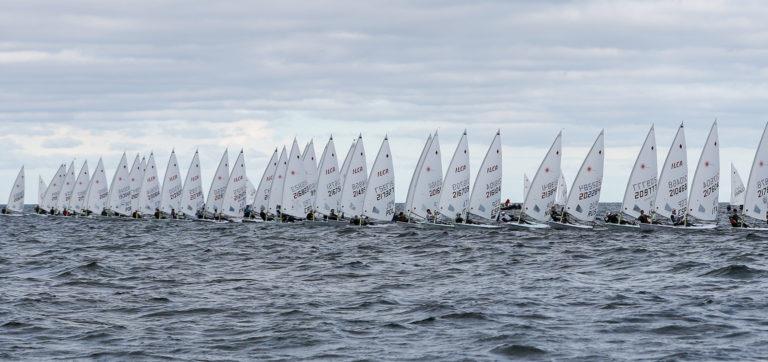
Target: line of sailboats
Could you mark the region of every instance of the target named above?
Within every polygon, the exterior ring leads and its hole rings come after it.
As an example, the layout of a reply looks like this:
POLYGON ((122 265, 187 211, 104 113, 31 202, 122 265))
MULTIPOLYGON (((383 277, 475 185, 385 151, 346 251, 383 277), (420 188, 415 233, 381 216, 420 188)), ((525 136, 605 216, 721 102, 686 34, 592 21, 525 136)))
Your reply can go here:
MULTIPOLYGON (((344 159, 339 163, 333 137, 329 137, 318 162, 312 140, 302 150, 295 138, 290 148, 275 149, 256 187, 248 179, 242 149, 232 165, 227 150, 222 155, 207 193, 203 194, 199 153, 195 153, 183 179, 175 152, 171 152, 163 179, 159 177, 154 153, 145 158, 136 155, 130 167, 124 153, 108 186, 101 158, 91 174, 86 161, 77 171, 74 161, 60 166, 47 185, 40 176, 36 214, 43 215, 134 218, 139 219, 199 220, 213 222, 293 222, 368 225, 407 223, 433 227, 497 228, 503 226, 520 229, 592 229, 598 224, 614 228, 649 230, 689 229, 706 230, 717 227, 720 167, 718 131, 716 121, 709 130, 689 189, 687 150, 683 123, 678 128, 659 174, 654 126, 648 131, 629 176, 621 208, 618 212, 610 212, 597 223, 605 160, 604 131, 597 135, 569 189, 561 170, 562 132, 558 133, 532 178, 524 175, 524 200, 518 208, 501 203, 502 164, 501 131, 495 133, 471 184, 467 132, 463 132, 444 171, 438 132, 430 134, 427 138, 411 178, 403 210, 396 211, 394 168, 388 136, 384 138, 369 171, 362 134, 352 142, 344 159)), ((731 224, 737 228, 755 230, 745 218, 765 221, 768 215, 768 167, 763 167, 768 158, 768 142, 764 131, 745 187, 735 167, 731 165, 732 188, 730 209, 744 211, 731 214, 731 224)), ((4 214, 21 214, 24 200, 24 170, 23 166, 14 183, 4 214)))

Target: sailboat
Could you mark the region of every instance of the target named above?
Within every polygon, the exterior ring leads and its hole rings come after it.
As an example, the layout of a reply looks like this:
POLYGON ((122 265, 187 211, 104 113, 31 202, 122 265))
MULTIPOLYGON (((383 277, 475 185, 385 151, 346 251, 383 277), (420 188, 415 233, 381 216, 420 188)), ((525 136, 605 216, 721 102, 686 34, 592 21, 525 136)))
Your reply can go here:
POLYGON ((564 175, 561 170, 557 187, 556 198, 555 196, 554 204, 560 207, 564 207, 568 196, 568 187, 564 175))
POLYGON ((315 183, 316 187, 316 192, 315 197, 312 202, 312 209, 315 214, 315 219, 320 219, 337 218, 342 187, 341 179, 339 171, 338 160, 332 135, 322 153, 315 183))
POLYGON ((498 218, 500 210, 501 202, 502 162, 502 153, 500 137, 500 130, 497 130, 478 171, 470 196, 469 203, 469 207, 463 223, 458 225, 475 227, 498 228, 498 218))
MULTIPOLYGON (((677 214, 678 210, 686 210, 688 201, 687 195, 688 187, 688 174, 687 151, 684 128, 682 123, 678 128, 677 132, 671 145, 660 173, 657 184, 659 188, 654 202, 652 218, 655 224, 661 222, 657 219, 669 219, 673 212, 677 214)), ((648 228, 641 225, 641 229, 648 228)))
POLYGON ((375 160, 372 166, 363 203, 363 207, 362 218, 353 219, 353 223, 359 225, 385 223, 391 223, 395 214, 395 199, 394 170, 392 156, 387 135, 385 137, 380 147, 375 160))
POLYGON ((132 186, 129 179, 130 171, 128 168, 126 154, 123 153, 116 170, 110 185, 109 195, 107 205, 108 214, 113 214, 116 216, 129 216, 133 210, 132 203, 132 186))
POLYGON ((255 194, 252 200, 250 218, 246 218, 245 220, 254 221, 263 221, 260 217, 261 212, 266 212, 272 184, 272 182, 278 162, 278 150, 276 147, 268 162, 265 170, 256 189, 255 194))
POLYGON ((444 178, 442 184, 440 195, 438 210, 441 219, 452 224, 455 222, 464 222, 463 218, 466 214, 469 206, 470 186, 470 173, 467 134, 466 130, 464 130, 453 154, 444 178))
POLYGON ((592 229, 598 210, 603 178, 604 162, 604 131, 601 131, 597 137, 581 166, 571 186, 565 206, 559 221, 550 220, 547 224, 556 229, 592 229), (574 223, 567 218, 573 218, 582 223, 574 223))
POLYGON ((243 218, 245 209, 247 204, 247 181, 246 168, 244 162, 244 154, 242 149, 238 155, 228 179, 222 202, 221 213, 228 221, 235 222, 241 222, 243 218))
POLYGON ((344 177, 345 179, 347 169, 351 160, 351 156, 354 154, 354 150, 356 143, 357 145, 357 140, 354 140, 351 145, 348 151, 342 164, 339 172, 341 179, 342 185, 344 182, 344 177))
POLYGON ((523 176, 523 185, 524 189, 523 196, 524 197, 528 194, 528 190, 529 190, 531 185, 531 181, 528 176, 528 175, 524 173, 523 176))
POLYGON ((745 193, 746 189, 743 182, 741 177, 738 171, 735 167, 733 163, 731 163, 731 186, 730 203, 729 203, 732 208, 743 208, 745 201, 745 193))
POLYGON ((407 198, 405 206, 406 216, 409 220, 419 223, 427 222, 432 223, 436 222, 440 200, 443 179, 441 155, 438 135, 436 131, 435 134, 429 137, 413 175, 409 189, 408 195, 410 199, 407 198))
POLYGON ((360 217, 362 214, 363 203, 365 195, 367 189, 368 175, 365 152, 362 136, 359 135, 352 152, 343 180, 342 192, 340 200, 340 206, 342 219, 347 218, 360 217))
POLYGON ((201 171, 199 157, 199 152, 196 150, 187 172, 182 191, 182 196, 180 209, 183 213, 185 219, 195 220, 202 213, 204 205, 204 197, 202 187, 201 171))
POLYGON ((284 187, 288 161, 288 157, 285 146, 283 146, 272 178, 271 189, 268 195, 268 205, 266 213, 268 220, 278 220, 280 219, 275 217, 280 214, 280 210, 283 203, 283 193, 282 191, 284 187))
POLYGON ((302 159, 304 163, 304 169, 306 173, 306 178, 309 186, 310 194, 310 205, 316 194, 316 183, 317 163, 314 144, 312 139, 306 146, 302 154, 302 159))
MULTIPOLYGON (((720 167, 719 156, 719 140, 717 128, 717 122, 714 122, 705 143, 691 184, 689 197, 685 198, 684 216, 682 222, 671 224, 640 224, 641 230, 674 229, 699 230, 707 230, 716 228, 718 208, 720 167), (692 219, 704 223, 697 225, 693 224, 692 219)), ((666 211, 669 207, 668 198, 678 192, 685 193, 688 184, 681 181, 687 180, 687 169, 684 177, 678 178, 679 184, 672 180, 671 184, 663 184, 664 177, 660 177, 659 185, 665 185, 672 186, 668 193, 664 194, 659 193, 656 203, 660 198, 665 206, 656 205, 657 211, 662 209, 666 211)), ((681 143, 677 143, 677 150, 686 148, 680 147, 681 143)), ((673 162, 670 169, 675 168, 673 162)), ((661 174, 664 176, 664 169, 661 174)), ((665 169, 667 164, 665 161, 665 169)))
POLYGON ((307 173, 305 170, 305 163, 303 159, 296 139, 294 139, 292 144, 290 153, 288 159, 282 191, 282 206, 280 211, 283 216, 283 221, 291 221, 305 219, 311 210, 312 206, 310 183, 307 178, 307 173))
POLYGON ((181 208, 181 202, 183 194, 183 186, 177 159, 175 154, 175 150, 172 150, 166 169, 165 175, 163 179, 162 187, 160 195, 160 211, 165 217, 177 218, 181 208))
POLYGON ((517 223, 507 223, 506 225, 512 227, 530 229, 540 229, 549 227, 546 223, 552 218, 550 213, 559 192, 559 180, 561 180, 562 138, 562 132, 559 132, 544 157, 536 172, 526 193, 521 212, 517 223))
MULTIPOLYGON (((756 150, 744 194, 745 198, 743 211, 743 215, 757 221, 755 224, 765 225, 766 220, 768 220, 768 123, 767 123, 762 134, 760 141, 756 150)), ((742 221, 742 227, 733 229, 746 229, 752 231, 768 231, 768 227, 759 228, 752 225, 748 228, 742 221)))
POLYGON ((159 212, 160 204, 160 187, 154 154, 151 152, 145 167, 142 173, 143 177, 142 184, 139 195, 139 213, 142 215, 151 215, 156 218, 162 218, 159 212))
POLYGON ((627 221, 623 216, 625 215, 635 219, 639 218, 641 214, 649 214, 653 208, 653 203, 656 198, 656 193, 658 188, 657 179, 657 155, 654 126, 652 126, 648 132, 644 142, 639 152, 628 180, 621 208, 621 214, 618 215, 616 222, 610 222, 606 221, 606 225, 623 227, 638 228, 637 223, 631 220, 627 221))
POLYGON ((102 159, 100 158, 89 182, 83 206, 84 214, 87 215, 93 215, 91 214, 101 215, 106 208, 109 195, 109 189, 107 183, 106 175, 102 159))
POLYGON ((133 162, 128 176, 131 190, 131 199, 130 214, 133 214, 135 212, 140 212, 139 197, 144 176, 143 175, 144 170, 146 167, 146 161, 144 158, 140 158, 140 154, 137 154, 133 162))
POLYGON ((38 194, 37 203, 35 209, 35 214, 39 214, 43 211, 42 207, 44 198, 45 198, 45 194, 47 187, 47 185, 43 179, 42 176, 39 176, 38 189, 38 194))
POLYGON ((25 189, 25 181, 24 166, 22 166, 13 183, 6 206, 2 210, 1 214, 6 215, 17 214, 21 214, 23 210, 24 197, 25 189))
POLYGON ((63 214, 69 204, 73 191, 74 187, 75 177, 75 168, 74 161, 72 161, 69 166, 66 173, 61 190, 58 197, 56 202, 55 209, 56 214, 63 214))
POLYGON ((74 183, 73 190, 70 200, 66 208, 70 214, 78 214, 83 213, 87 191, 90 180, 87 159, 83 164, 83 165, 74 183))
POLYGON ((230 173, 229 171, 228 154, 228 150, 225 150, 222 156, 215 173, 209 190, 205 204, 205 218, 215 218, 222 209, 223 199, 230 173))

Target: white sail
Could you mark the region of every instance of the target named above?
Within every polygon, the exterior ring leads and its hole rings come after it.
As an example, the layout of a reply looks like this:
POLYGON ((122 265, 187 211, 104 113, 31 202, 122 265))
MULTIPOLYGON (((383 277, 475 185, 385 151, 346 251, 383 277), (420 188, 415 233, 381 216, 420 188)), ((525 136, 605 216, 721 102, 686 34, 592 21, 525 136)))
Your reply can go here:
POLYGON ((25 180, 24 167, 22 166, 11 188, 6 208, 9 212, 13 212, 20 213, 23 211, 24 195, 25 191, 25 180))
POLYGON ((500 131, 497 131, 493 140, 477 173, 470 198, 469 209, 469 213, 492 221, 496 220, 499 212, 501 201, 502 159, 502 152, 500 138, 500 131))
POLYGON ((342 184, 344 183, 344 179, 347 173, 346 172, 347 170, 352 157, 351 157, 354 153, 354 149, 357 142, 353 141, 349 149, 341 166, 340 172, 340 176, 342 184))
POLYGON ((384 222, 392 221, 395 211, 395 199, 394 170, 391 152, 387 136, 385 137, 380 148, 371 170, 370 176, 367 183, 367 190, 364 198, 363 209, 363 215, 371 219, 384 222))
POLYGON ((730 205, 734 207, 740 207, 744 205, 745 199, 745 187, 742 179, 738 171, 735 167, 733 163, 731 163, 731 184, 730 205))
POLYGON ((56 206, 56 210, 60 212, 67 208, 68 208, 71 199, 75 184, 75 171, 74 162, 73 160, 68 168, 66 175, 64 179, 62 188, 60 192, 56 206))
POLYGON ((313 203, 315 211, 323 215, 329 215, 331 210, 338 211, 342 187, 337 156, 332 136, 325 147, 321 156, 319 167, 316 180, 316 196, 313 203))
POLYGON ((67 167, 66 169, 66 164, 62 164, 52 178, 46 189, 42 204, 42 208, 47 212, 49 211, 57 205, 59 196, 64 184, 64 180, 66 177, 67 167))
POLYGON ((310 186, 307 178, 307 174, 297 141, 294 139, 288 159, 282 192, 282 213, 298 218, 304 218, 311 209, 311 199, 310 186))
POLYGON ((212 215, 217 213, 222 210, 222 204, 224 199, 224 195, 229 177, 230 176, 228 158, 228 150, 225 150, 219 163, 215 173, 211 184, 205 205, 205 210, 207 213, 212 215))
POLYGON ((625 192, 621 211, 625 214, 635 218, 639 217, 641 211, 649 214, 653 209, 655 199, 658 187, 657 180, 657 153, 654 127, 652 126, 648 132, 644 142, 637 157, 629 178, 625 192))
POLYGON ((143 177, 142 185, 139 197, 139 212, 146 215, 154 214, 156 210, 160 208, 160 187, 157 170, 155 159, 153 153, 150 153, 149 159, 146 162, 146 168, 142 171, 143 177))
POLYGON ((306 178, 309 185, 310 195, 310 205, 316 194, 316 185, 317 163, 314 145, 312 139, 306 146, 302 155, 302 159, 304 163, 304 167, 306 174, 306 178))
POLYGON ((432 138, 426 153, 425 154, 420 167, 416 171, 416 181, 413 186, 415 191, 412 197, 412 203, 411 208, 407 210, 409 216, 425 219, 427 216, 427 210, 434 214, 439 208, 443 177, 441 154, 437 131, 432 138))
POLYGON ((581 221, 588 222, 594 221, 597 215, 601 191, 604 168, 604 132, 601 131, 581 166, 578 173, 572 184, 565 207, 565 211, 570 215, 581 221))
POLYGON ((109 189, 107 183, 106 175, 102 159, 100 158, 89 182, 84 204, 82 208, 96 214, 101 214, 106 207, 109 194, 109 189))
POLYGON ((556 194, 554 202, 554 205, 561 206, 561 207, 565 206, 566 201, 568 196, 568 186, 566 181, 564 175, 561 170, 557 187, 556 194))
POLYGON ((528 193, 529 188, 530 190, 531 181, 527 175, 527 174, 524 173, 523 177, 523 181, 524 191, 523 196, 525 199, 525 197, 528 193))
POLYGON ((248 177, 246 177, 246 188, 247 186, 246 193, 246 200, 255 200, 256 194, 256 189, 254 185, 248 177))
POLYGON ((365 193, 367 188, 367 166, 364 146, 362 136, 359 135, 351 156, 343 181, 342 192, 340 202, 342 214, 346 217, 361 215, 365 193))
POLYGON ((717 221, 718 212, 720 172, 719 141, 717 122, 715 121, 712 126, 703 149, 692 180, 690 191, 688 214, 699 220, 706 221, 717 221))
POLYGON ((671 145, 658 180, 658 191, 654 204, 655 214, 668 218, 675 209, 679 216, 683 211, 687 209, 688 199, 688 174, 687 149, 683 124, 681 124, 671 145))
POLYGON ((204 196, 202 190, 201 167, 200 169, 199 155, 198 151, 196 151, 191 162, 184 182, 182 194, 181 207, 182 212, 189 218, 193 218, 197 216, 198 211, 202 209, 204 204, 204 196))
POLYGON ((169 215, 172 211, 177 212, 181 209, 181 203, 183 192, 183 187, 177 159, 175 153, 173 149, 167 165, 161 191, 160 204, 160 210, 169 215))
POLYGON ((238 220, 243 218, 245 208, 247 204, 247 178, 243 150, 241 150, 229 176, 223 199, 221 210, 226 217, 238 220))
POLYGON ((126 154, 123 153, 112 180, 110 187, 107 208, 113 212, 125 216, 130 215, 133 209, 132 206, 132 194, 131 183, 129 179, 130 170, 128 169, 126 154))
POLYGON ((414 209, 414 197, 416 190, 416 184, 419 178, 419 175, 423 167, 424 160, 426 156, 429 151, 430 145, 432 141, 432 133, 428 137, 422 150, 411 178, 408 191, 406 195, 406 200, 404 206, 405 213, 410 215, 412 210, 414 209))
POLYGON ((131 212, 135 211, 139 211, 140 207, 139 202, 139 197, 143 180, 143 173, 146 166, 146 160, 142 158, 137 154, 131 167, 129 175, 131 192, 131 207, 130 205, 131 212))
POLYGON ((443 186, 440 194, 439 209, 440 214, 450 219, 454 219, 458 216, 465 214, 469 205, 470 185, 470 173, 467 134, 465 129, 453 154, 443 181, 443 186))
POLYGON ((748 179, 745 193, 744 212, 747 216, 763 221, 768 217, 768 122, 765 127, 758 145, 756 151, 748 179))
POLYGON ((277 214, 278 208, 282 208, 282 204, 283 190, 285 182, 285 176, 287 168, 288 158, 285 146, 283 146, 280 156, 278 160, 274 175, 273 174, 271 189, 268 195, 267 212, 273 214, 277 214))
POLYGON ((45 195, 45 193, 47 186, 42 177, 40 176, 39 175, 38 194, 38 199, 37 204, 39 208, 43 208, 43 202, 45 195))
POLYGON ((550 218, 550 212, 551 208, 556 201, 557 194, 559 193, 559 185, 562 178, 561 170, 562 150, 562 132, 559 132, 549 149, 537 170, 531 182, 530 188, 526 194, 522 209, 524 214, 532 218, 541 222, 547 222, 550 218))
POLYGON ((84 210, 85 203, 86 199, 86 194, 88 190, 90 179, 87 160, 86 160, 83 165, 75 181, 72 195, 70 201, 69 205, 66 207, 70 210, 78 213, 84 210))
POLYGON ((267 210, 273 179, 278 163, 278 150, 276 148, 271 157, 264 172, 257 188, 252 207, 253 212, 260 212, 263 210, 267 210))

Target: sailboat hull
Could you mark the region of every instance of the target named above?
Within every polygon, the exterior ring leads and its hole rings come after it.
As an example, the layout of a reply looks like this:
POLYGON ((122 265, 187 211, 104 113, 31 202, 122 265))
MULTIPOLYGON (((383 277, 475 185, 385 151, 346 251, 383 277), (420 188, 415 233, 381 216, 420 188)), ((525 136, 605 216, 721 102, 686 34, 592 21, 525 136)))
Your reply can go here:
POLYGON ((570 224, 552 221, 547 221, 547 225, 556 230, 592 230, 595 228, 591 225, 575 224, 570 224))
POLYGON ((691 226, 679 226, 664 224, 640 224, 639 226, 641 231, 673 231, 680 230, 678 231, 686 230, 697 231, 708 230, 712 230, 718 227, 716 224, 706 224, 691 226))

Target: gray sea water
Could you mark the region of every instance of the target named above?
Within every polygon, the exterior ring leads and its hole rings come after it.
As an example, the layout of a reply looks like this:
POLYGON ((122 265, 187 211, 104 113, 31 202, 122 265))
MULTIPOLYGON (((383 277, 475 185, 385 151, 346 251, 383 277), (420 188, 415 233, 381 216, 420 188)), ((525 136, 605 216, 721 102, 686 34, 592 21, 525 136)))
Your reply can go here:
POLYGON ((768 261, 768 234, 735 233, 726 228, 705 232, 642 233, 634 231, 587 231, 437 230, 400 226, 377 228, 118 220, 26 216, 0 218, 0 359, 161 359, 240 360, 246 359, 421 360, 571 359, 760 360, 768 359, 768 261))

